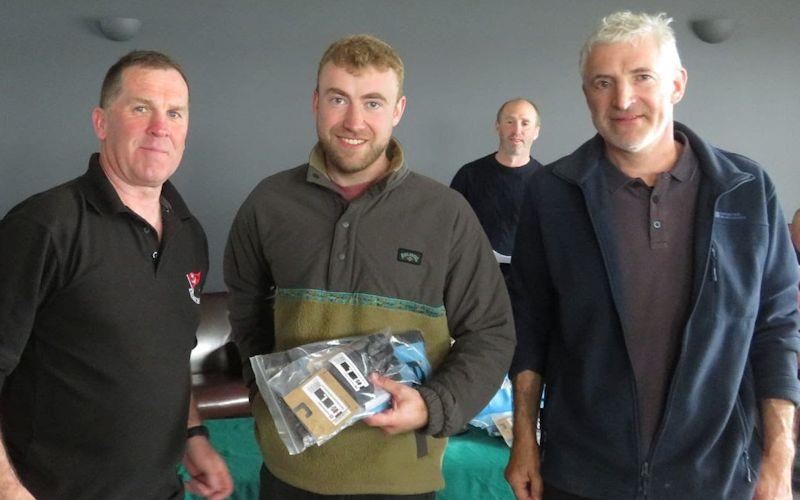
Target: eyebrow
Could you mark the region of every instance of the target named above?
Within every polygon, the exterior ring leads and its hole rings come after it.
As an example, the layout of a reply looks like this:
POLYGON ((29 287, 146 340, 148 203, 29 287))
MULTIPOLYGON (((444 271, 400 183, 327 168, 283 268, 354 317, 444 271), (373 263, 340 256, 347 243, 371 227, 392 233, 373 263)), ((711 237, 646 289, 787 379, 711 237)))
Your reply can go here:
MULTIPOLYGON (((360 99, 377 99, 388 103, 388 99, 379 92, 374 92, 357 97, 360 99)), ((351 97, 348 93, 340 89, 335 87, 331 87, 325 91, 325 95, 336 94, 343 95, 341 96, 351 97)))
MULTIPOLYGON (((151 107, 155 105, 154 101, 146 98, 133 96, 135 97, 130 98, 132 103, 136 103, 145 104, 151 107)), ((184 111, 188 110, 188 105, 169 105, 167 109, 173 110, 184 111)))
POLYGON ((367 99, 376 99, 384 101, 388 101, 385 96, 384 97, 381 93, 375 92, 374 93, 370 93, 363 96, 362 97, 362 98, 367 99))
POLYGON ((599 78, 603 78, 614 79, 613 75, 605 73, 589 73, 584 77, 588 80, 593 80, 599 78))

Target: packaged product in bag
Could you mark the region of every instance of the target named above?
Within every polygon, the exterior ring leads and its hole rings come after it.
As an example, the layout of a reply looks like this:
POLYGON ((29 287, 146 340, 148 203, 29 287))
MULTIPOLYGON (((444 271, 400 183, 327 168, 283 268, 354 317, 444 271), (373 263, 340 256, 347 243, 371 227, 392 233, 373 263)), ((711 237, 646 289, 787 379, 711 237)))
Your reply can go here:
POLYGON ((398 382, 410 385, 422 383, 431 371, 426 357, 422 334, 418 331, 393 334, 385 331, 371 335, 346 338, 308 344, 284 351, 250 358, 259 390, 271 413, 279 434, 290 454, 300 453, 312 444, 320 445, 357 421, 386 409, 391 396, 382 389, 375 387, 370 378, 371 373, 376 372, 398 382))

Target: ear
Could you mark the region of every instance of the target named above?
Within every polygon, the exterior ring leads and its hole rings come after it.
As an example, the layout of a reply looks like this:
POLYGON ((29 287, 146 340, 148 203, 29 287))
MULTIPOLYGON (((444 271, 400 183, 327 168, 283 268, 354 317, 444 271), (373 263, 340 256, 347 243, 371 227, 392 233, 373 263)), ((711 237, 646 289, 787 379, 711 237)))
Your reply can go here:
POLYGON ((539 136, 540 132, 540 127, 538 126, 537 125, 534 129, 531 142, 533 142, 537 140, 539 136))
POLYGON ((404 113, 405 108, 406 104, 406 96, 402 96, 398 101, 394 107, 393 112, 393 117, 392 121, 393 127, 398 125, 404 113))
POLYGON ((494 125, 495 130, 499 135, 500 133, 500 124, 497 120, 494 125))
POLYGON ((91 118, 94 132, 97 137, 100 141, 105 141, 107 134, 106 126, 107 128, 107 122, 104 108, 96 107, 92 109, 91 118))
POLYGON ((673 86, 671 97, 672 104, 676 104, 681 101, 685 93, 687 82, 688 75, 685 68, 680 68, 675 70, 675 74, 672 82, 673 86))
POLYGON ((312 112, 315 116, 318 114, 319 102, 319 94, 317 89, 314 89, 313 93, 312 94, 312 112))

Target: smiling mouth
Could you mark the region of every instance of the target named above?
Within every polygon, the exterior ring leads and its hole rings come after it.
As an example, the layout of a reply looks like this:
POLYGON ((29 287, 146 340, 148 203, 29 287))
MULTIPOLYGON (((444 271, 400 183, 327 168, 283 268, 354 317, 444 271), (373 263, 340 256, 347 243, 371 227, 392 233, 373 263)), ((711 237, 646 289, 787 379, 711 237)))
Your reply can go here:
POLYGON ((643 118, 643 115, 631 115, 633 116, 628 116, 612 117, 611 120, 616 123, 628 123, 633 122, 641 118, 643 118))
POLYGON ((360 145, 366 143, 366 139, 349 138, 340 136, 337 138, 346 144, 354 146, 360 145))

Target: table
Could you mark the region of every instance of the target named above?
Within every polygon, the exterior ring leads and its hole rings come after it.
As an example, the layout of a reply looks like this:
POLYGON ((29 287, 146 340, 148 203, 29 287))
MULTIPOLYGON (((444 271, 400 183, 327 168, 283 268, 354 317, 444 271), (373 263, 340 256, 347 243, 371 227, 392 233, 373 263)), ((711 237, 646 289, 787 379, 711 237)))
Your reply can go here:
MULTIPOLYGON (((451 438, 444 457, 443 466, 446 487, 437 493, 437 500, 513 500, 514 498, 510 488, 503 478, 503 470, 508 460, 509 450, 501 438, 488 436, 484 431, 471 428, 467 432, 451 438)), ((235 490, 230 499, 237 500, 254 500, 258 498, 259 472, 262 462, 260 451, 255 441, 252 418, 235 418, 229 419, 209 420, 205 422, 211 432, 211 442, 227 463, 235 483, 235 490)), ((194 500, 200 497, 186 493, 185 500, 194 500)), ((181 466, 179 473, 186 477, 185 472, 181 466)))

